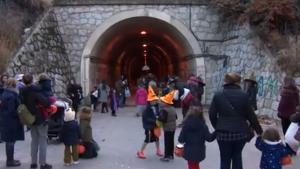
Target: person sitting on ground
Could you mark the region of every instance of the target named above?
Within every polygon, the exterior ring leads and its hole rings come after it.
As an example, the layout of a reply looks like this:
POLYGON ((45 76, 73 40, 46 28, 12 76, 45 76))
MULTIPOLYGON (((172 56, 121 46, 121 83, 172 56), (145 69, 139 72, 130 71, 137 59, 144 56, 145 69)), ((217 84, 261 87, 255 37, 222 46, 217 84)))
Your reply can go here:
POLYGON ((75 112, 71 109, 73 108, 68 108, 70 109, 66 110, 64 118, 64 124, 62 128, 61 135, 61 139, 65 146, 64 155, 64 162, 65 166, 69 166, 71 165, 71 161, 74 165, 79 164, 78 159, 78 152, 77 145, 79 144, 80 136, 80 131, 79 126, 76 120, 75 119, 75 112))
POLYGON ((205 121, 203 114, 203 108, 197 104, 196 103, 192 103, 192 105, 184 121, 183 122, 183 127, 180 133, 178 140, 179 143, 184 144, 184 150, 183 157, 188 163, 188 169, 199 169, 199 163, 205 159, 206 150, 205 141, 213 142, 212 141, 216 139, 215 133, 210 133, 205 121))
POLYGON ((255 144, 256 148, 262 152, 260 164, 260 169, 280 169, 282 168, 281 159, 286 156, 290 154, 291 154, 290 150, 282 143, 279 132, 274 128, 269 128, 263 132, 262 136, 258 136, 255 144))
POLYGON ((97 147, 95 146, 95 142, 93 139, 91 123, 92 114, 91 113, 91 109, 92 108, 83 106, 83 107, 80 108, 79 114, 79 118, 80 122, 79 125, 82 144, 85 148, 85 152, 84 153, 79 155, 80 158, 92 158, 97 157, 97 147))

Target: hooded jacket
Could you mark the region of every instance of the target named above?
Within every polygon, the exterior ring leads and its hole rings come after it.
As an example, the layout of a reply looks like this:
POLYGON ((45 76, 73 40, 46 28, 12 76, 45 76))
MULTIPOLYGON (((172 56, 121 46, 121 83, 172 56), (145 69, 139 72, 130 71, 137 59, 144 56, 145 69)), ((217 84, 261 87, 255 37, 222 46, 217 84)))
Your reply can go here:
POLYGON ((288 149, 280 142, 282 141, 277 142, 273 142, 265 140, 262 139, 260 135, 257 139, 255 144, 256 148, 262 152, 260 165, 260 169, 281 169, 282 167, 280 160, 282 158, 290 153, 288 149))
POLYGON ((34 121, 33 125, 38 125, 42 124, 46 121, 46 117, 44 117, 42 110, 38 108, 39 103, 40 104, 44 107, 48 108, 50 106, 50 102, 49 101, 46 97, 42 95, 38 87, 34 85, 29 85, 31 86, 26 86, 20 90, 20 96, 22 105, 23 104, 25 104, 28 109, 36 118, 35 123, 34 121))
POLYGON ((92 129, 90 124, 91 120, 91 114, 83 113, 81 113, 80 116, 80 123, 79 128, 80 126, 80 132, 81 138, 83 142, 92 142, 93 139, 92 134, 92 129))

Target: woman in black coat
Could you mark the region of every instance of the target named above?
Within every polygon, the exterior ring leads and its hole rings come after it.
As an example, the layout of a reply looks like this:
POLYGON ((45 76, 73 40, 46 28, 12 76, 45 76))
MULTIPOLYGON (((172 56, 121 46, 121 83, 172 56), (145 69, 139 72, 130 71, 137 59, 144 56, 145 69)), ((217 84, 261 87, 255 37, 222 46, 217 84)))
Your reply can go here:
POLYGON ((4 142, 6 142, 6 154, 7 158, 6 165, 9 167, 15 166, 19 166, 21 165, 20 161, 14 159, 14 146, 16 141, 19 140, 24 140, 24 131, 23 126, 20 122, 17 112, 17 109, 19 105, 18 92, 17 94, 16 84, 16 80, 12 78, 9 78, 6 83, 6 87, 3 92, 1 96, 1 101, 0 112, 1 119, 3 119, 1 125, 1 137, 4 142))
POLYGON ((190 109, 188 114, 183 123, 183 127, 179 136, 178 140, 179 142, 184 144, 184 151, 183 158, 187 160, 188 162, 188 168, 191 169, 199 169, 199 162, 203 161, 205 158, 206 150, 205 141, 209 141, 210 142, 214 140, 215 139, 215 135, 210 133, 204 119, 203 114, 202 107, 198 106, 192 106, 190 109))
POLYGON ((239 74, 235 73, 227 73, 225 76, 225 84, 222 90, 216 93, 213 97, 209 112, 209 117, 212 124, 216 131, 216 136, 218 143, 220 151, 221 161, 221 169, 243 169, 242 160, 242 152, 246 142, 252 139, 250 132, 250 127, 256 131, 256 133, 260 135, 262 133, 262 129, 258 122, 257 118, 254 112, 253 108, 250 103, 249 97, 247 93, 243 92, 239 84, 240 84, 241 78, 239 74))

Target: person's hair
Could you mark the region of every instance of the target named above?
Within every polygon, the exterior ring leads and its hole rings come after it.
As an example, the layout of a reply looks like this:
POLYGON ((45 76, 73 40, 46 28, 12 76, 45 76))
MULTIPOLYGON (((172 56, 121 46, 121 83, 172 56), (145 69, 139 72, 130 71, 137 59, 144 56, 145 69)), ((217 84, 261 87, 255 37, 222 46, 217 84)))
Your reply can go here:
POLYGON ((279 141, 281 140, 280 135, 277 129, 273 128, 269 128, 265 130, 262 135, 262 138, 266 140, 276 142, 274 141, 279 141))
POLYGON ((27 85, 32 84, 33 80, 33 76, 30 74, 25 74, 23 77, 23 81, 25 85, 27 85))
POLYGON ((225 84, 239 84, 241 81, 241 77, 238 73, 232 72, 230 73, 226 73, 224 79, 225 84))
POLYGON ((0 76, 1 78, 1 83, 3 83, 3 80, 5 76, 8 80, 9 76, 8 74, 3 74, 0 76))
POLYGON ((49 80, 48 74, 47 76, 45 73, 43 73, 39 75, 38 80, 38 81, 49 80))
POLYGON ((5 82, 5 86, 8 88, 16 88, 16 83, 18 82, 14 79, 16 78, 7 78, 9 79, 5 82))
POLYGON ((196 116, 202 120, 205 121, 203 114, 203 107, 199 105, 191 105, 188 112, 187 117, 191 115, 195 115, 196 116))
POLYGON ((86 106, 84 106, 80 108, 79 112, 85 114, 91 114, 91 108, 86 106))

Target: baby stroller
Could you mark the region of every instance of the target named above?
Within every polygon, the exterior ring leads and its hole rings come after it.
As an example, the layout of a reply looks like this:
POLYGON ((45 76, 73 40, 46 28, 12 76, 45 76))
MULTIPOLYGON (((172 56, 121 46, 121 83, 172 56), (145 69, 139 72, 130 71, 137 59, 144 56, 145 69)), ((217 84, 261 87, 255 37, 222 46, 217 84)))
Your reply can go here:
POLYGON ((48 122, 48 137, 49 141, 53 140, 54 138, 58 140, 60 143, 60 135, 64 122, 64 116, 65 112, 69 107, 70 103, 69 99, 58 99, 55 103, 55 104, 57 107, 57 112, 49 117, 48 122))

